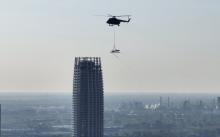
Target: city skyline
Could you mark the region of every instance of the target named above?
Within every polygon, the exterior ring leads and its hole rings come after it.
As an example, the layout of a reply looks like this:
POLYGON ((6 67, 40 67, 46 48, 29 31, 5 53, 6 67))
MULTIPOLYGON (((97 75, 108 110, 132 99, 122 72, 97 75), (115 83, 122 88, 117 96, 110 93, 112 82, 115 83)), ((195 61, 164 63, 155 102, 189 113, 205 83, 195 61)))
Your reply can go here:
POLYGON ((219 48, 220 41, 218 37, 220 32, 219 1, 215 0, 206 1, 190 0, 183 1, 179 0, 155 1, 151 0, 129 1, 122 0, 118 1, 114 0, 110 1, 89 1, 63 0, 64 1, 40 0, 36 1, 32 0, 11 0, 0 2, 0 14, 1 18, 0 26, 1 32, 0 51, 0 92, 14 90, 32 92, 40 90, 47 92, 59 91, 70 92, 72 88, 73 61, 75 56, 99 56, 103 59, 103 63, 105 84, 105 90, 111 92, 115 91, 125 92, 139 91, 146 93, 150 91, 171 92, 175 93, 188 91, 193 93, 204 92, 212 92, 217 93, 220 88, 220 75, 219 71, 220 67, 219 48), (109 53, 113 46, 113 29, 105 23, 107 18, 93 16, 97 14, 132 14, 132 19, 130 24, 123 24, 116 29, 116 45, 123 52, 118 59, 109 53))

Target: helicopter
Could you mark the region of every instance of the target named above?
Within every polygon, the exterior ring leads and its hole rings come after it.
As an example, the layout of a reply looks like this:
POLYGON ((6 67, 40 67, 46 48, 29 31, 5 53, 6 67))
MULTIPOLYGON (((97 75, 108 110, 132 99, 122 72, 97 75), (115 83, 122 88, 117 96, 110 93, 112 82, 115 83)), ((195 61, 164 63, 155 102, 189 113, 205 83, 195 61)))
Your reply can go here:
POLYGON ((116 25, 120 26, 121 21, 122 22, 126 22, 129 23, 131 19, 130 16, 132 15, 125 15, 115 16, 108 14, 108 17, 110 17, 107 21, 106 23, 110 25, 108 26, 112 26, 116 25), (119 19, 116 17, 128 17, 128 20, 125 20, 119 19))
MULTIPOLYGON (((108 24, 110 25, 108 26, 114 26, 115 25, 120 26, 121 21, 122 22, 126 22, 129 23, 131 19, 130 16, 132 15, 122 15, 118 16, 107 14, 108 15, 106 16, 110 18, 105 22, 108 24), (118 19, 122 17, 126 17, 129 19, 126 20, 118 19)), ((114 44, 113 49, 109 52, 112 54, 116 56, 116 54, 120 54, 122 52, 120 50, 116 48, 115 41, 115 29, 114 32, 114 44)), ((98 16, 105 16, 107 15, 95 15, 98 16)))

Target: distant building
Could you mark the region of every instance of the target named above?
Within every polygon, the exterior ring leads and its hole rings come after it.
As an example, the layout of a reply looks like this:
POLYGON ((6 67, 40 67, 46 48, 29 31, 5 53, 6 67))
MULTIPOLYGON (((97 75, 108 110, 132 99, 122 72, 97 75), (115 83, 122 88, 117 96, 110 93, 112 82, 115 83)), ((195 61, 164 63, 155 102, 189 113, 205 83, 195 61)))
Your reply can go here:
POLYGON ((163 104, 163 98, 164 97, 160 96, 159 103, 159 109, 165 109, 166 106, 163 104))
POLYGON ((220 108, 220 97, 217 97, 217 106, 219 110, 220 108))
POLYGON ((73 87, 73 137, 103 137, 103 107, 104 103, 103 94, 103 80, 102 76, 101 59, 96 57, 78 57, 76 58, 75 59, 74 74, 73 87))
POLYGON ((167 107, 170 108, 170 97, 168 97, 167 107))
POLYGON ((191 110, 192 108, 192 104, 191 106, 190 100, 185 100, 183 103, 183 109, 186 110, 191 110))
POLYGON ((161 108, 163 106, 162 102, 163 104, 163 99, 160 95, 160 104, 161 108))

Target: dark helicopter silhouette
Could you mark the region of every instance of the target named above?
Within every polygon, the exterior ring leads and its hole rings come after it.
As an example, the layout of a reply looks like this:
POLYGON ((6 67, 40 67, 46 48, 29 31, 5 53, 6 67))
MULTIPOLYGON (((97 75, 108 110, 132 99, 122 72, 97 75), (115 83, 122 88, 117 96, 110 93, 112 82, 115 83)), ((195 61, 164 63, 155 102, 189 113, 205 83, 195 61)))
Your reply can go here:
POLYGON ((120 23, 123 22, 128 22, 126 23, 130 22, 131 18, 130 19, 130 15, 124 15, 118 16, 108 15, 108 17, 110 17, 107 21, 106 23, 110 25, 108 26, 112 26, 116 25, 120 26, 120 23), (128 20, 123 20, 116 17, 128 17, 128 20))

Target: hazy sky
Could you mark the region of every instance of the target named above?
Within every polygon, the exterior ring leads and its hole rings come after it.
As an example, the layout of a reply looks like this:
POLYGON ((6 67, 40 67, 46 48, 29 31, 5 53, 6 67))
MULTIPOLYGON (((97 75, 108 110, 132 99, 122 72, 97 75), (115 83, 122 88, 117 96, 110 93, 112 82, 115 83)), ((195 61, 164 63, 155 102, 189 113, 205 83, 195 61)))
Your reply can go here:
POLYGON ((74 56, 98 56, 102 57, 104 82, 104 87, 106 91, 128 91, 136 90, 145 91, 154 90, 180 92, 184 91, 201 92, 216 92, 220 90, 220 5, 220 0, 86 0, 1 0, 0 6, 0 90, 61 90, 72 91, 72 85, 74 56), (97 14, 111 14, 115 15, 126 14, 132 14, 132 19, 130 24, 125 23, 116 28, 116 44, 122 53, 118 59, 109 53, 113 45, 113 29, 106 24, 107 17, 93 16, 97 14))

